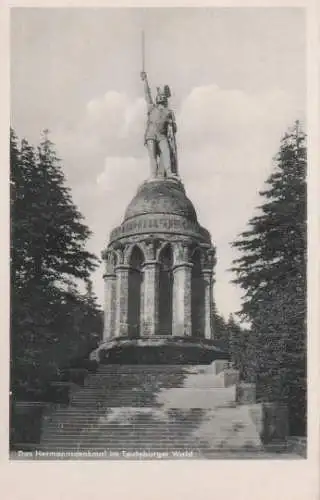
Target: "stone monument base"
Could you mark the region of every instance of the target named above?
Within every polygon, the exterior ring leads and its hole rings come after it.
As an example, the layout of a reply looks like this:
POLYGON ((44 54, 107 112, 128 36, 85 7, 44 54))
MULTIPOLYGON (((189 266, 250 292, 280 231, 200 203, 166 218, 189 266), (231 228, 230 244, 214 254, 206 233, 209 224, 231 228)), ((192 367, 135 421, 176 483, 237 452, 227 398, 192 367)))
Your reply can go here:
POLYGON ((145 337, 133 338, 121 337, 104 342, 94 351, 90 355, 90 360, 103 364, 209 364, 218 359, 226 360, 230 357, 223 349, 219 347, 215 341, 189 337, 154 336, 152 337, 145 337))

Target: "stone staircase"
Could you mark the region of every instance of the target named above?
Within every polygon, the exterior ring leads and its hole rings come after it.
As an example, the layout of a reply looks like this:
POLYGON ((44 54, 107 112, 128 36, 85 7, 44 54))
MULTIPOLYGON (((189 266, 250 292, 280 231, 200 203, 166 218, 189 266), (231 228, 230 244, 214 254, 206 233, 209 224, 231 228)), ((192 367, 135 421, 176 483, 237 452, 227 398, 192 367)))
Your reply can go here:
POLYGON ((236 400, 236 386, 231 379, 227 384, 224 371, 218 374, 212 373, 211 365, 117 365, 100 365, 96 373, 87 376, 82 387, 77 387, 71 391, 69 405, 58 405, 55 410, 45 414, 40 445, 37 449, 47 452, 105 451, 105 457, 115 458, 130 457, 147 458, 155 453, 162 453, 165 458, 176 457, 208 458, 227 454, 258 455, 264 451, 257 428, 252 419, 247 405, 237 405, 236 400))

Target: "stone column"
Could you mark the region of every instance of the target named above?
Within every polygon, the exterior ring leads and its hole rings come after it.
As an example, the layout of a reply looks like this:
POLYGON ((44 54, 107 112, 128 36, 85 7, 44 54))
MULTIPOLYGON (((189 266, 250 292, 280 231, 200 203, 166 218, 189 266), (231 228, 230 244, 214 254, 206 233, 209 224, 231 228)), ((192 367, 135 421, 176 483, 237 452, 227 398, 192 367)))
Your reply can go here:
POLYGON ((115 320, 115 307, 116 303, 115 299, 116 289, 115 284, 116 280, 115 271, 115 266, 116 258, 115 253, 109 249, 102 252, 102 258, 105 263, 105 274, 103 275, 104 283, 104 323, 103 340, 109 339, 114 336, 115 320))
POLYGON ((202 276, 204 285, 204 335, 205 339, 213 339, 212 320, 212 307, 213 303, 212 292, 212 286, 213 282, 212 275, 212 270, 208 270, 204 269, 202 272, 202 276))
POLYGON ((141 335, 144 336, 156 335, 158 331, 159 319, 159 263, 154 260, 150 261, 145 261, 143 268, 143 276, 144 274, 143 283, 142 302, 141 329, 141 335))
POLYGON ((179 243, 175 248, 174 256, 175 260, 173 268, 173 336, 192 336, 191 302, 191 281, 193 264, 188 261, 189 257, 189 249, 187 244, 179 243))
POLYGON ((116 299, 115 332, 116 337, 124 336, 128 336, 128 295, 129 275, 129 271, 130 267, 124 264, 120 264, 115 268, 116 274, 116 299))
POLYGON ((214 271, 216 264, 216 250, 214 246, 213 246, 206 251, 204 261, 204 267, 202 271, 202 274, 205 286, 205 318, 204 333, 206 339, 214 339, 214 325, 212 324, 213 302, 213 293, 214 275, 214 271))
POLYGON ((104 279, 104 291, 105 295, 104 314, 104 325, 103 340, 107 340, 114 336, 115 332, 115 326, 116 292, 116 277, 115 273, 109 274, 105 273, 103 277, 104 279))

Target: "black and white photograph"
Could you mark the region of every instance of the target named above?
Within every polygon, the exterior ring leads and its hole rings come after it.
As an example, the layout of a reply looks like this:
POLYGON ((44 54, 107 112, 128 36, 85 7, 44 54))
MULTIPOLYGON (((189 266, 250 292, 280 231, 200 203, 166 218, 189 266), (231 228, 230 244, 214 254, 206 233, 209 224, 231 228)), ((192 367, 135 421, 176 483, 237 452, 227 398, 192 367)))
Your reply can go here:
POLYGON ((10 414, 8 454, 10 461, 127 461, 264 460, 307 461, 308 455, 307 326, 307 183, 308 161, 307 97, 307 14, 303 7, 174 7, 170 8, 52 7, 10 8, 10 414))

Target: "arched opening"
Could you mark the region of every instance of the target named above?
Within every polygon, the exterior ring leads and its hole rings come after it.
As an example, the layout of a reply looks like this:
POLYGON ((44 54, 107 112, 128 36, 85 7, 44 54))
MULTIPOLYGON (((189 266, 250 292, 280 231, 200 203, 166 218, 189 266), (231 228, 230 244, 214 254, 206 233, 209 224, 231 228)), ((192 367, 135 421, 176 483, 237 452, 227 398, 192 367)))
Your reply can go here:
POLYGON ((173 286, 173 275, 172 271, 173 263, 173 253, 171 245, 166 245, 161 251, 159 257, 160 268, 159 271, 159 335, 172 335, 172 310, 173 292, 172 294, 173 286))
POLYGON ((132 251, 129 263, 130 268, 128 278, 128 333, 130 337, 135 337, 140 335, 141 301, 143 276, 142 267, 144 260, 144 256, 139 247, 135 246, 132 251))
POLYGON ((202 276, 201 269, 201 253, 198 248, 193 254, 192 259, 193 266, 192 270, 191 287, 191 306, 192 328, 192 336, 197 337, 204 337, 205 303, 204 304, 205 296, 205 284, 202 276))

